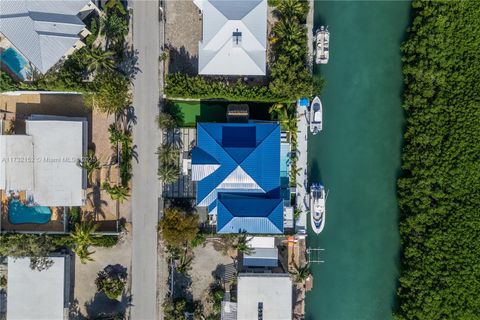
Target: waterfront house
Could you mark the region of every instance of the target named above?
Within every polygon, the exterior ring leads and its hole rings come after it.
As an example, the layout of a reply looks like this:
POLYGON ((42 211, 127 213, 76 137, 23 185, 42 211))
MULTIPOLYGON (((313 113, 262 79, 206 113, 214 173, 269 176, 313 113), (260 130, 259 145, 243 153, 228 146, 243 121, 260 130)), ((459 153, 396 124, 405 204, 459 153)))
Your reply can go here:
POLYGON ((91 12, 99 9, 89 0, 1 0, 0 7, 0 44, 2 64, 8 68, 11 73, 24 80, 31 76, 33 66, 36 72, 45 73, 59 61, 85 45, 81 40, 90 34, 82 20, 91 12))
POLYGON ((70 260, 68 256, 47 257, 47 260, 51 265, 43 270, 31 267, 31 262, 30 258, 16 258, 8 257, 7 272, 7 281, 8 285, 6 297, 7 302, 6 315, 6 320, 23 319, 28 319, 63 320, 68 313, 70 290, 70 260))
POLYGON ((14 198, 21 192, 25 193, 25 203, 29 206, 63 207, 82 206, 85 202, 86 176, 84 170, 78 164, 86 152, 87 136, 87 120, 83 118, 71 118, 65 117, 32 115, 25 123, 25 135, 0 135, 0 189, 14 198))
POLYGON ((229 75, 236 76, 247 75, 264 76, 266 72, 267 24, 267 0, 193 0, 203 15, 202 39, 199 43, 198 62, 199 75, 229 75))
POLYGON ((280 189, 280 127, 278 123, 268 122, 253 122, 249 123, 197 123, 197 145, 192 151, 192 180, 196 182, 196 206, 207 208, 211 224, 215 225, 217 233, 237 233, 244 232, 256 234, 282 234, 284 230, 283 215, 284 204, 280 189))
POLYGON ((292 282, 289 274, 263 273, 239 273, 237 280, 237 303, 227 301, 222 303, 222 320, 239 319, 237 320, 252 319, 275 320, 292 320, 292 282))

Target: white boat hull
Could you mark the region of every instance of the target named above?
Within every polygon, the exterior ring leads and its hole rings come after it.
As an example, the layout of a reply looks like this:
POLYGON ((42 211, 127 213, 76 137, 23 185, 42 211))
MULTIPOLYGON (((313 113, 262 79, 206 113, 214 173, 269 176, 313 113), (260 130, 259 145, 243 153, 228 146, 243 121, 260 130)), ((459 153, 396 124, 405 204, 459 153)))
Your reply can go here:
POLYGON ((325 208, 325 204, 326 196, 324 187, 320 184, 312 184, 310 194, 310 209, 311 225, 312 229, 316 234, 320 234, 323 230, 325 225, 325 215, 326 211, 325 208))
POLYGON ((317 95, 313 100, 310 106, 310 129, 311 133, 315 135, 322 131, 323 125, 323 107, 320 99, 317 95))

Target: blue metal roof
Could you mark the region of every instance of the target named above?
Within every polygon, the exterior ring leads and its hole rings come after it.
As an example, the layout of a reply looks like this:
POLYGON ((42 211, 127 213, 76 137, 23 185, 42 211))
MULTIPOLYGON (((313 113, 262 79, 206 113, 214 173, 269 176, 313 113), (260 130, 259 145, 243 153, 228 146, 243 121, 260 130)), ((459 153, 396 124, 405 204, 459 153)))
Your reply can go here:
POLYGON ((197 205, 208 206, 210 212, 217 207, 217 231, 221 233, 237 233, 245 230, 250 233, 283 233, 283 203, 280 196, 280 126, 276 123, 222 124, 217 123, 197 123, 197 146, 192 153, 192 165, 213 164, 219 164, 220 167, 197 183, 197 205))

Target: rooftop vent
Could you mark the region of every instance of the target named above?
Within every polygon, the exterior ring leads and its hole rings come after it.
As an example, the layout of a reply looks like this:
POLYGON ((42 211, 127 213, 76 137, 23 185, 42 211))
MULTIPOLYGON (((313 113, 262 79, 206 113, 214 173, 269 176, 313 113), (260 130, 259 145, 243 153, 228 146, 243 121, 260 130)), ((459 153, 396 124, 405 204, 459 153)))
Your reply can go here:
POLYGON ((233 32, 233 40, 234 46, 239 46, 241 44, 242 36, 242 32, 239 32, 239 31, 237 27, 236 31, 233 32))

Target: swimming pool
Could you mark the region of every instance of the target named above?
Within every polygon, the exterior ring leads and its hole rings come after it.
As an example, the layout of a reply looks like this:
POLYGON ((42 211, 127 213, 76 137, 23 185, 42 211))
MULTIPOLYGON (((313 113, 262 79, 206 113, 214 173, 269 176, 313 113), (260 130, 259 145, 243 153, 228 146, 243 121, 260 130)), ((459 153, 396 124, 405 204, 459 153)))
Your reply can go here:
POLYGON ((11 224, 23 224, 27 223, 40 224, 49 223, 52 213, 49 207, 37 206, 30 207, 23 205, 19 200, 11 200, 8 205, 8 218, 11 224))
POLYGON ((27 60, 17 51, 14 48, 10 47, 1 54, 0 59, 2 63, 6 64, 11 71, 17 75, 20 79, 25 80, 30 69, 30 66, 27 60))

